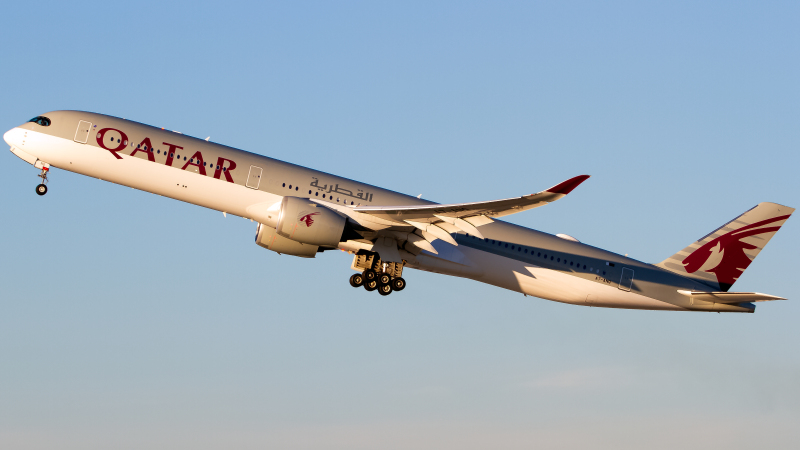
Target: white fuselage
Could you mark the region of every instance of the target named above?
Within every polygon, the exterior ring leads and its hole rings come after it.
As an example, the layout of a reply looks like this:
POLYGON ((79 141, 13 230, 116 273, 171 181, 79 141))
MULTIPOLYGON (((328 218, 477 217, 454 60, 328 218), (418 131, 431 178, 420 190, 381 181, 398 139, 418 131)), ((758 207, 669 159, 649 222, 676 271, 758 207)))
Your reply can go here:
MULTIPOLYGON (((258 220, 258 216, 253 213, 255 206, 273 204, 290 194, 274 189, 254 189, 207 175, 203 177, 193 165, 183 169, 164 164, 166 153, 156 155, 156 161, 119 152, 120 159, 99 146, 77 142, 72 138, 43 133, 22 125, 7 132, 4 137, 11 146, 11 151, 31 164, 52 166, 242 217, 258 220)), ((560 302, 581 305, 638 309, 679 310, 695 309, 680 298, 663 301, 621 288, 616 280, 609 280, 599 267, 579 276, 544 267, 533 262, 507 257, 495 252, 468 245, 453 246, 438 239, 435 243, 438 254, 426 251, 414 254, 400 250, 409 267, 454 276, 468 278, 532 296, 560 302)), ((481 228, 490 233, 536 233, 542 239, 560 239, 499 221, 481 228)), ((330 202, 313 199, 352 218, 357 215, 348 205, 334 202, 332 196, 330 202)), ((396 202, 401 194, 377 190, 375 203, 396 202)), ((340 249, 354 251, 365 247, 362 242, 348 241, 340 243, 340 249)), ((618 258, 622 257, 577 243, 568 243, 576 249, 587 248, 618 258)), ((167 131, 156 130, 166 136, 154 136, 153 142, 161 142, 175 135, 167 131)), ((265 180, 261 183, 278 186, 279 181, 265 180)), ((306 193, 298 190, 290 195, 302 196, 306 193)))

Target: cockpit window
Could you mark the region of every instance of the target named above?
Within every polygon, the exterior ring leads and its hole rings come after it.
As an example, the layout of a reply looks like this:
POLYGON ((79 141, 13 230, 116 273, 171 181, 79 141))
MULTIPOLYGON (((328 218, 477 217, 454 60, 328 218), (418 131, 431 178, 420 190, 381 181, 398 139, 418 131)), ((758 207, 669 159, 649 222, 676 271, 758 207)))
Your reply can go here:
POLYGON ((43 116, 37 116, 30 120, 29 122, 33 122, 45 127, 50 125, 52 121, 48 118, 43 116))

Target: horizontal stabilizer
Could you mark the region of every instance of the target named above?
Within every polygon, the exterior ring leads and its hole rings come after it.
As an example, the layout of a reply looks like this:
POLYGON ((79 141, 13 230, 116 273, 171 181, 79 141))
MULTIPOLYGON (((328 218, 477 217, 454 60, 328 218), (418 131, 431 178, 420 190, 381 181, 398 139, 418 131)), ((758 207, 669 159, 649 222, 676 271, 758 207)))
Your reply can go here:
POLYGON ((698 292, 694 291, 678 290, 680 294, 690 297, 693 299, 698 300, 716 303, 724 303, 729 304, 747 302, 756 302, 778 300, 786 300, 785 298, 761 293, 741 292, 698 292))

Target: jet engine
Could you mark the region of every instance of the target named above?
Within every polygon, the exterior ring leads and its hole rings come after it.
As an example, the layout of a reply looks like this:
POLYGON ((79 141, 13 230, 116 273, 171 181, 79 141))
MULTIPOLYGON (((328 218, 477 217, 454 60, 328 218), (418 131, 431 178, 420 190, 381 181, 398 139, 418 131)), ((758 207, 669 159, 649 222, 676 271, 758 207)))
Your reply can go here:
POLYGON ((256 208, 250 212, 260 221, 255 242, 262 247, 278 252, 303 257, 314 257, 321 247, 336 248, 342 240, 362 238, 354 233, 352 225, 348 226, 347 218, 333 210, 320 205, 312 200, 289 196, 263 210, 256 208))
POLYGON ((266 223, 275 228, 278 235, 305 244, 330 247, 337 247, 343 235, 347 219, 335 211, 320 205, 311 200, 287 196, 282 199, 275 224, 266 223))
POLYGON ((276 229, 264 224, 260 223, 257 228, 256 243, 260 246, 281 254, 286 254, 301 257, 310 258, 314 258, 320 246, 301 243, 284 237, 277 234, 276 229))

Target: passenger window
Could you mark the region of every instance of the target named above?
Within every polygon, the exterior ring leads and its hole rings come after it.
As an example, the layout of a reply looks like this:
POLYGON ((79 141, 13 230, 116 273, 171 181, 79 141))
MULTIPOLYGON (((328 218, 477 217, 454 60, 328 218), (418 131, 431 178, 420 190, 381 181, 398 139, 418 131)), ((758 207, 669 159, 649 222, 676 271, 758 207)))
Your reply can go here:
POLYGON ((317 192, 316 191, 315 196, 319 196, 319 193, 317 192))

